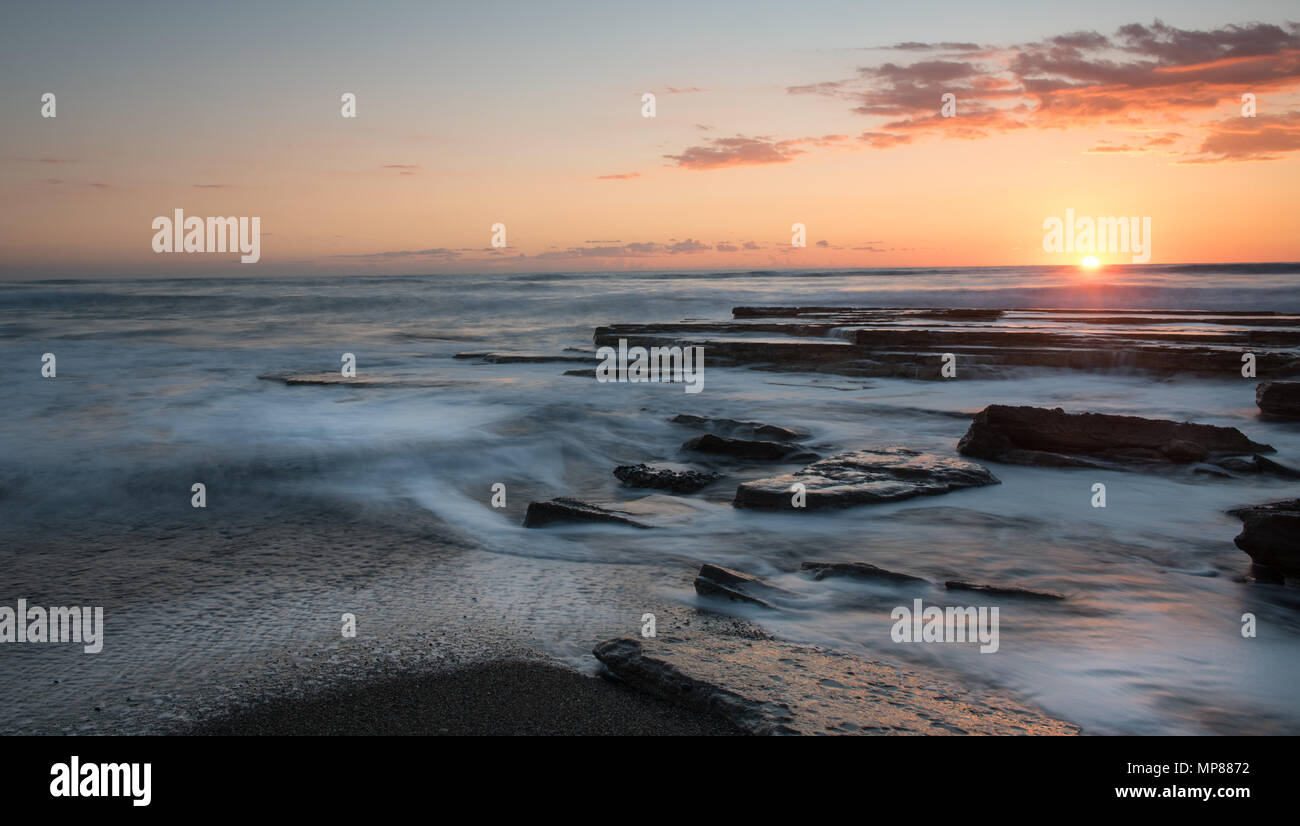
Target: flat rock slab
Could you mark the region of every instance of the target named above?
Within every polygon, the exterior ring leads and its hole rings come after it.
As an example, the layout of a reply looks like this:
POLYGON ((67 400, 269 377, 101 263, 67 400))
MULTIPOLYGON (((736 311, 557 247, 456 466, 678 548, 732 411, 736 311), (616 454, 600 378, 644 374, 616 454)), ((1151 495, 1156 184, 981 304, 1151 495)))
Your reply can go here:
POLYGON ((628 518, 625 511, 619 511, 569 498, 562 497, 546 501, 529 502, 523 525, 528 528, 535 528, 557 523, 612 523, 644 529, 652 526, 628 518))
POLYGON ((1274 452, 1271 446, 1251 441, 1237 428, 1097 413, 1067 413, 1060 408, 1050 409, 1026 406, 990 405, 978 413, 958 445, 958 451, 965 455, 1012 464, 1055 466, 1104 467, 1108 465, 1177 464, 1200 462, 1218 456, 1274 452))
POLYGON ((1243 520, 1243 530, 1234 540, 1235 544, 1250 556, 1264 579, 1275 581, 1285 575, 1300 576, 1300 499, 1290 499, 1230 510, 1228 514, 1243 520))
POLYGON ((1234 312, 1086 310, 786 306, 778 307, 735 307, 731 319, 600 326, 593 332, 594 345, 603 346, 704 346, 711 364, 741 365, 770 370, 819 371, 851 376, 897 376, 939 381, 943 355, 951 353, 957 357, 958 375, 964 378, 1014 376, 1018 367, 1066 368, 1070 369, 1210 373, 1240 376, 1242 352, 1253 352, 1260 374, 1283 379, 1300 374, 1300 315, 1260 311, 1234 312))
POLYGON ((922 495, 934 495, 964 488, 1000 483, 986 468, 974 463, 900 447, 889 447, 880 449, 852 451, 831 456, 792 473, 740 484, 733 505, 740 507, 794 510, 792 487, 797 483, 804 484, 806 510, 837 508, 901 500, 922 495))
POLYGON ((643 464, 617 466, 612 473, 622 482, 631 487, 658 489, 681 493, 694 493, 723 476, 717 473, 691 470, 680 471, 669 468, 658 468, 643 464))
POLYGON ((663 635, 651 639, 619 638, 597 644, 593 652, 606 668, 631 686, 684 705, 720 714, 751 734, 1076 735, 1079 727, 1053 718, 1004 693, 958 685, 928 674, 825 649, 770 640, 704 635, 663 635))

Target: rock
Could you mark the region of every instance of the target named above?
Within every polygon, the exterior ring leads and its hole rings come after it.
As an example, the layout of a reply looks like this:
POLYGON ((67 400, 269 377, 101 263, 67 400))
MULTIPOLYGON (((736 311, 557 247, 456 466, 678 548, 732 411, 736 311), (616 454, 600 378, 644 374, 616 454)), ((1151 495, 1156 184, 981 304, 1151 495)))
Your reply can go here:
POLYGON ((541 502, 529 502, 523 525, 528 528, 534 528, 555 523, 596 522, 614 523, 643 529, 651 526, 629 519, 618 511, 587 503, 575 499, 563 497, 541 502))
POLYGON ((1161 449, 1165 456, 1171 461, 1177 463, 1192 463, 1202 461, 1208 457, 1208 450, 1196 443, 1184 440, 1176 439, 1171 441, 1161 449))
POLYGON ((1061 408, 1051 409, 1023 406, 990 405, 976 415, 969 429, 959 442, 958 451, 965 455, 1014 464, 1037 465, 1103 467, 1108 463, 1127 464, 1184 463, 1200 461, 1215 455, 1243 454, 1274 451, 1272 447, 1250 441, 1237 428, 1097 413, 1066 414, 1061 408))
POLYGON ((675 423, 721 432, 734 437, 759 438, 783 441, 797 441, 808 437, 809 433, 805 430, 771 425, 753 421, 743 421, 725 418, 712 418, 689 414, 678 414, 668 421, 675 423))
MULTIPOLYGON (((1243 530, 1234 540, 1235 544, 1249 555, 1257 568, 1264 569, 1263 573, 1273 573, 1283 575, 1300 575, 1300 499, 1289 499, 1231 510, 1227 512, 1243 521, 1243 530)), ((1276 580, 1278 576, 1269 576, 1265 578, 1276 580)))
POLYGON ((917 666, 901 667, 822 648, 769 640, 707 634, 660 633, 655 639, 620 638, 599 643, 592 652, 608 671, 631 687, 684 706, 719 713, 747 733, 763 735, 799 734, 1034 735, 1078 735, 1079 727, 1050 717, 1009 694, 953 681, 917 666))
POLYGON ((1256 454, 1252 458, 1255 466, 1259 472, 1268 473, 1287 478, 1300 478, 1300 470, 1256 454))
POLYGON ((1251 474, 1261 472, 1258 464, 1251 459, 1247 459, 1239 457, 1229 457, 1217 461, 1213 463, 1215 465, 1226 470, 1239 473, 1249 473, 1251 474))
POLYGON ((804 561, 801 565, 801 570, 813 571, 813 578, 818 581, 831 577, 847 577, 856 579, 873 580, 883 579, 899 582, 929 583, 923 578, 884 569, 868 563, 858 562, 841 563, 804 561))
POLYGON ((1300 333, 1292 316, 1270 312, 1213 313, 1178 311, 1157 316, 1116 310, 1086 317, 1073 310, 1004 311, 999 309, 784 306, 733 308, 733 319, 697 320, 675 323, 632 323, 597 327, 592 338, 596 346, 617 346, 621 340, 633 347, 704 346, 713 365, 744 365, 767 370, 815 371, 851 376, 892 376, 939 380, 942 355, 954 354, 962 378, 1012 376, 1019 367, 1101 370, 1213 373, 1240 376, 1240 353, 1253 352, 1259 372, 1281 379, 1300 375, 1300 333), (1171 314, 1195 331, 1169 329, 1171 314))
POLYGON ((831 456, 792 473, 740 484, 733 503, 737 507, 794 510, 792 486, 800 482, 805 488, 806 510, 837 508, 901 500, 920 495, 934 495, 964 488, 1000 483, 988 470, 977 464, 900 447, 890 447, 881 449, 852 451, 831 456))
POLYGON ((1300 381, 1268 381, 1258 384, 1256 391, 1256 402, 1262 413, 1279 418, 1300 418, 1300 381))
POLYGON ((689 440, 682 445, 682 450, 728 455, 736 458, 766 460, 815 458, 815 454, 810 454, 800 445, 786 442, 751 440, 729 438, 709 433, 689 440))
POLYGON ((1054 592, 1040 591, 1014 586, 999 586, 954 580, 945 581, 945 587, 950 590, 960 590, 973 591, 990 595, 1014 597, 1020 597, 1049 600, 1063 600, 1066 596, 1054 592))
POLYGON ((1217 478, 1231 479, 1235 478, 1232 474, 1218 467, 1210 465, 1201 465, 1193 469, 1193 474, 1213 476, 1217 478))
POLYGON ((462 352, 454 355, 454 359, 476 359, 484 363, 493 364, 542 363, 589 362, 594 361, 594 354, 584 356, 580 355, 565 355, 538 353, 463 352, 462 352))
POLYGON ((437 388, 459 386, 462 382, 452 380, 405 375, 368 373, 360 376, 345 377, 338 371, 333 372, 301 373, 288 372, 260 374, 258 380, 278 381, 288 386, 331 386, 340 385, 355 388, 389 388, 400 387, 423 388, 437 388))
POLYGON ((660 489, 683 493, 691 493, 699 490, 720 478, 723 474, 690 470, 678 471, 667 468, 657 468, 644 464, 617 466, 612 473, 623 483, 632 487, 660 489))
POLYGON ((694 587, 697 593, 707 596, 724 596, 734 601, 741 601, 759 605, 766 608, 772 608, 771 604, 749 592, 776 594, 785 593, 784 589, 777 588, 752 575, 707 563, 702 565, 694 581, 694 587))

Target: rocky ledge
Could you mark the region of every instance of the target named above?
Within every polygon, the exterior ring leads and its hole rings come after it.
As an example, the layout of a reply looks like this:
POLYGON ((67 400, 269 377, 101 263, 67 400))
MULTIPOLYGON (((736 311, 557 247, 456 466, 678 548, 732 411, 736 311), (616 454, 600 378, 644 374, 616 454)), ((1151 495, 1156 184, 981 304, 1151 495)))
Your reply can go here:
POLYGON ((1254 564, 1254 573, 1259 580, 1281 583, 1285 576, 1300 576, 1300 499, 1290 499, 1230 510, 1229 514, 1243 520, 1243 530, 1233 541, 1239 548, 1249 554, 1254 564))
POLYGON ((617 346, 620 340, 637 347, 703 346, 708 365, 743 365, 775 370, 817 371, 853 376, 892 376, 940 380, 944 354, 955 355, 956 377, 1012 375, 1008 367, 1132 370, 1240 375, 1242 353, 1253 353, 1259 374, 1282 378, 1300 375, 1300 316, 1271 312, 1129 311, 828 307, 735 307, 731 319, 652 324, 617 324, 596 328, 593 338, 595 346, 617 346))
POLYGON ((1076 735, 1080 728, 1050 716, 1005 693, 951 682, 937 676, 817 647, 798 645, 769 639, 673 633, 647 639, 619 638, 599 643, 592 652, 612 675, 633 687, 683 705, 720 714, 750 734, 1076 735))
POLYGON ((1025 406, 990 405, 976 415, 957 448, 964 455, 1011 464, 1055 466, 1096 467, 1150 464, 1193 463, 1221 457, 1274 451, 1271 446, 1251 441, 1236 428, 1097 413, 1067 413, 1060 408, 1050 409, 1025 406))

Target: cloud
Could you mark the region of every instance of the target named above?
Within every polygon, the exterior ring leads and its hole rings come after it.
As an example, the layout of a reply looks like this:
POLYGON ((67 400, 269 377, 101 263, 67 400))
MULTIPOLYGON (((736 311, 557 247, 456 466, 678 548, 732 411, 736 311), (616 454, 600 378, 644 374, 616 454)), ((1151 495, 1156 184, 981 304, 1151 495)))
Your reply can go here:
POLYGON ((80 159, 50 157, 42 157, 38 158, 19 158, 21 162, 31 163, 56 164, 77 163, 80 159))
POLYGON ((1137 136, 1125 143, 1118 143, 1108 140, 1101 140, 1091 148, 1085 151, 1085 154, 1142 154, 1151 151, 1152 147, 1166 147, 1171 146, 1184 137, 1181 133, 1173 132, 1166 132, 1155 135, 1137 136))
POLYGON ((677 88, 670 86, 666 86, 666 94, 680 94, 706 92, 709 90, 697 87, 677 88))
POLYGON ((1180 133, 1174 132, 1168 132, 1161 135, 1148 137, 1145 143, 1146 146, 1158 146, 1171 145, 1184 136, 1180 133))
MULTIPOLYGON (((853 114, 890 119, 864 131, 856 140, 859 147, 888 148, 912 142, 915 137, 977 139, 1014 130, 1185 123, 1226 105, 1240 106, 1242 92, 1288 94, 1300 93, 1300 24, 1251 23, 1204 30, 1182 30, 1157 20, 1149 25, 1128 23, 1109 35, 1093 31, 1068 32, 1026 44, 984 48, 972 43, 897 43, 894 50, 918 53, 940 53, 912 63, 893 61, 858 68, 853 77, 787 87, 787 94, 821 96, 845 102, 853 114), (956 116, 944 118, 939 111, 943 95, 951 93, 956 97, 956 116)), ((1256 128, 1221 123, 1206 134, 1198 163, 1210 159, 1269 159, 1294 150, 1291 126, 1278 122, 1256 128)), ((1127 146, 1106 141, 1091 152, 1145 151, 1147 147, 1172 145, 1186 134, 1171 132, 1127 146)), ((798 142, 774 142, 797 147, 798 142)))
POLYGON ((956 43, 952 42, 936 43, 912 42, 895 43, 891 48, 896 50, 909 51, 949 51, 968 52, 980 50, 980 45, 972 43, 956 43))
POLYGON ((236 185, 222 184, 193 184, 193 187, 204 189, 221 189, 238 188, 236 185))
POLYGON ((422 167, 418 165, 408 164, 387 164, 380 167, 383 169, 390 169, 399 170, 398 174, 404 176, 411 176, 415 175, 415 170, 420 170, 422 167))
POLYGON ((709 245, 689 238, 686 240, 672 244, 668 248, 669 254, 688 253, 703 251, 710 249, 709 245))
POLYGON ((758 165, 790 162, 795 155, 801 154, 805 151, 797 148, 797 143, 790 141, 775 141, 738 136, 715 139, 703 145, 689 147, 680 154, 664 156, 683 168, 701 170, 735 166, 758 165))
POLYGON ((412 257, 431 257, 444 259, 459 258, 463 253, 459 250, 444 248, 432 248, 421 250, 397 250, 372 253, 350 254, 336 254, 329 257, 338 258, 376 260, 394 259, 412 257))
POLYGON ((727 243, 720 243, 715 245, 715 250, 722 252, 734 252, 739 251, 739 247, 735 245, 727 243))
POLYGON ((574 247, 561 250, 553 250, 538 254, 535 258, 546 259, 589 258, 605 259, 632 258, 695 253, 713 249, 710 245, 687 237, 685 240, 668 243, 652 242, 632 242, 616 245, 601 245, 574 247))
POLYGON ((1300 111, 1292 111, 1276 116, 1263 115, 1252 118, 1237 117, 1224 120, 1212 124, 1197 153, 1183 159, 1183 163, 1212 163, 1228 161, 1263 160, 1274 160, 1289 152, 1300 151, 1300 111))
POLYGON ((637 178, 641 176, 641 173, 637 172, 633 172, 631 173, 613 174, 597 176, 596 180, 627 180, 637 178))
POLYGON ((1114 144, 1104 140, 1086 151, 1087 154, 1128 153, 1142 152, 1142 148, 1124 144, 1114 144))
POLYGON ((881 132, 864 132, 856 139, 872 148, 886 148, 903 144, 910 143, 912 138, 908 135, 904 135, 881 132))
POLYGON ((734 137, 713 139, 704 144, 689 147, 680 154, 663 156, 673 161, 678 167, 700 170, 739 166, 761 165, 791 162, 796 156, 807 152, 804 146, 824 148, 842 145, 849 140, 847 136, 839 134, 830 134, 818 137, 808 137, 778 141, 765 136, 751 138, 739 135, 734 137))

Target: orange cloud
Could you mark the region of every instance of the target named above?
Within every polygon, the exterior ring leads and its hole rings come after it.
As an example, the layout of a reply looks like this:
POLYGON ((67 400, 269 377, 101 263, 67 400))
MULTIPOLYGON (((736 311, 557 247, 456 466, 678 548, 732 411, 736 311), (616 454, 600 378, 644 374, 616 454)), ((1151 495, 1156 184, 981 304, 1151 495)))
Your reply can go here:
POLYGON ((1300 151, 1300 111, 1291 111, 1279 116, 1259 116, 1252 118, 1232 118, 1212 124, 1208 135, 1201 144, 1198 156, 1185 159, 1183 163, 1211 163, 1227 161, 1260 160, 1273 160, 1288 152, 1300 151))
MULTIPOLYGON (((1173 123, 1229 103, 1240 104, 1242 93, 1300 93, 1300 23, 1284 27, 1268 24, 1230 25, 1207 31, 1182 30, 1157 21, 1150 25, 1128 24, 1109 37, 1096 32, 1072 32, 1025 45, 975 51, 977 44, 901 43, 893 48, 910 52, 970 50, 969 55, 948 55, 906 64, 891 62, 859 68, 854 78, 787 87, 788 94, 814 94, 848 101, 854 114, 895 118, 861 134, 856 143, 871 148, 887 148, 911 142, 916 135, 975 140, 1011 130, 1069 128, 1130 123, 1140 114, 1143 124, 1154 120, 1173 123), (956 97, 956 116, 943 118, 940 108, 945 93, 956 97)), ((1272 159, 1297 148, 1288 114, 1284 119, 1248 124, 1222 122, 1209 128, 1200 154, 1209 159, 1272 159)), ((786 162, 797 152, 779 150, 801 141, 773 141, 774 152, 748 146, 758 162, 786 162)), ((1092 152, 1144 151, 1144 147, 1173 144, 1182 134, 1169 133, 1139 146, 1099 144, 1092 152)), ((727 164, 681 163, 703 169, 727 164)), ((696 162, 714 157, 697 151, 696 162)))

